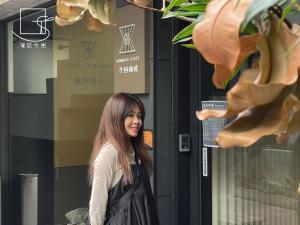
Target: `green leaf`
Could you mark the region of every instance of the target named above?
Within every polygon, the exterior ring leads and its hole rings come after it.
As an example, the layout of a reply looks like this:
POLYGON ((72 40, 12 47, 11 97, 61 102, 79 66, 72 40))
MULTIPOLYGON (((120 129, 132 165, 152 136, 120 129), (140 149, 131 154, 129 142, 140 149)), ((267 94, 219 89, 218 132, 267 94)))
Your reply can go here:
POLYGON ((255 27, 255 24, 251 22, 250 22, 241 33, 243 34, 241 35, 250 35, 256 33, 258 33, 258 29, 256 25, 255 27))
POLYGON ((249 56, 245 58, 237 67, 233 72, 230 79, 229 79, 225 81, 224 82, 224 88, 226 88, 229 82, 238 75, 242 67, 247 60, 248 60, 249 56))
POLYGON ((300 4, 298 3, 296 3, 294 7, 296 11, 300 12, 300 4))
POLYGON ((185 42, 192 40, 192 36, 190 36, 179 40, 175 42, 172 43, 175 44, 185 42))
POLYGON ((192 2, 197 3, 207 4, 209 1, 210 0, 192 0, 192 2))
POLYGON ((282 25, 282 24, 284 20, 293 8, 294 6, 297 2, 297 0, 291 0, 291 1, 286 7, 283 11, 281 18, 280 18, 277 30, 279 30, 282 25))
POLYGON ((199 14, 196 20, 196 23, 200 23, 204 18, 204 13, 199 13, 199 14))
POLYGON ((192 12, 180 11, 176 11, 174 12, 170 12, 161 18, 164 19, 174 17, 182 16, 189 17, 198 16, 199 14, 199 12, 192 12))
POLYGON ((205 9, 207 4, 199 3, 186 3, 188 4, 184 4, 177 10, 181 11, 185 11, 200 12, 205 12, 205 9))
POLYGON ((267 9, 273 5, 278 3, 279 2, 283 1, 281 0, 253 0, 248 10, 247 11, 242 27, 242 30, 244 30, 249 22, 259 13, 267 9))
POLYGON ((187 26, 174 36, 172 40, 173 43, 177 43, 182 39, 187 37, 191 37, 192 35, 193 29, 196 23, 191 23, 191 24, 187 26))
POLYGON ((195 48, 194 44, 189 44, 191 43, 187 44, 181 44, 181 46, 192 49, 196 49, 195 48))
POLYGON ((169 12, 174 6, 178 6, 186 2, 188 0, 172 0, 169 5, 165 8, 163 15, 163 19, 164 17, 164 16, 168 14, 169 12))
POLYGON ((288 0, 281 0, 276 4, 279 6, 283 8, 285 8, 288 3, 288 0))

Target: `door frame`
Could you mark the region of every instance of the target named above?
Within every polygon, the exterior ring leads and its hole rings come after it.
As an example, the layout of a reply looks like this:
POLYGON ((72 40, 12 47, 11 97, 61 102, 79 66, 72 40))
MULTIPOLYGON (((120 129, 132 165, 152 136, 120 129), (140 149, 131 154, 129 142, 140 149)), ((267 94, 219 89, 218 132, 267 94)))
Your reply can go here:
POLYGON ((212 225, 212 172, 211 162, 212 158, 212 148, 207 148, 207 164, 208 174, 205 178, 202 174, 203 163, 202 159, 203 137, 202 123, 196 118, 195 114, 196 110, 201 110, 201 101, 209 99, 210 92, 212 85, 210 79, 212 73, 213 75, 213 66, 206 62, 199 52, 193 49, 190 53, 190 129, 191 139, 190 172, 190 225, 212 225))
POLYGON ((5 221, 6 210, 7 208, 6 206, 7 202, 5 199, 7 190, 6 186, 8 175, 8 148, 7 141, 8 135, 7 137, 8 123, 8 104, 7 81, 7 39, 6 22, 0 20, 0 165, 1 187, 1 219, 0 224, 7 224, 3 221, 5 221))
POLYGON ((170 46, 172 37, 182 29, 186 24, 185 22, 174 20, 165 23, 155 16, 155 21, 154 45, 155 55, 154 60, 156 72, 154 74, 154 103, 155 107, 154 111, 155 131, 155 148, 156 194, 161 222, 163 224, 182 225, 180 224, 195 225, 212 225, 211 164, 211 152, 209 148, 208 153, 208 177, 202 177, 202 129, 201 122, 195 117, 195 111, 201 109, 201 100, 205 100, 209 98, 211 82, 208 78, 200 74, 211 75, 214 68, 206 62, 196 50, 189 50, 178 45, 174 45, 170 46), (179 152, 179 143, 178 136, 183 133, 188 133, 191 137, 191 147, 189 152, 179 152), (162 39, 160 30, 164 30, 164 35, 162 39))

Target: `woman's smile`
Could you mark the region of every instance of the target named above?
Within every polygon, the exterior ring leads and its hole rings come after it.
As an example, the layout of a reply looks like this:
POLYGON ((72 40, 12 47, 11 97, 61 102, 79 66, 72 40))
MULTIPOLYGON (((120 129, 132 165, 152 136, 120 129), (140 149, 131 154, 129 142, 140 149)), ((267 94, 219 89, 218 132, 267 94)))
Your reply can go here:
POLYGON ((142 125, 141 111, 137 105, 135 105, 128 114, 125 119, 124 124, 125 130, 128 135, 128 136, 132 137, 136 137, 140 128, 142 125))

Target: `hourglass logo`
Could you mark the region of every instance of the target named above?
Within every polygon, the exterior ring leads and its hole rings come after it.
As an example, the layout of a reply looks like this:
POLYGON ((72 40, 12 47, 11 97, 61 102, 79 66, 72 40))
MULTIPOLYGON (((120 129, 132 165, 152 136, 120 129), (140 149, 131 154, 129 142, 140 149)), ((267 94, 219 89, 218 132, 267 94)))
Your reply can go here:
POLYGON ((122 42, 121 47, 119 51, 120 54, 131 53, 131 52, 135 52, 135 48, 133 42, 132 43, 132 38, 135 28, 135 24, 130 24, 125 26, 119 27, 120 32, 122 36, 122 42))

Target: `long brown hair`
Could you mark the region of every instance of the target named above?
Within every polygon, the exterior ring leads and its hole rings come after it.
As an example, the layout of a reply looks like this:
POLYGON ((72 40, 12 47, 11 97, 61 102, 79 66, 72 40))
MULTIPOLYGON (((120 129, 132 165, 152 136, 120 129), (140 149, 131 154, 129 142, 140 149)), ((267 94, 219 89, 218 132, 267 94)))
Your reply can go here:
POLYGON ((117 148, 118 152, 118 163, 121 167, 123 171, 124 179, 124 183, 132 183, 133 179, 132 174, 129 157, 128 158, 130 146, 131 144, 135 150, 135 152, 149 171, 152 171, 152 162, 149 156, 145 147, 143 134, 144 128, 144 123, 145 113, 144 106, 142 102, 139 98, 134 95, 126 93, 118 93, 109 98, 107 102, 104 107, 100 121, 99 128, 95 138, 93 148, 90 159, 89 166, 89 180, 91 185, 93 177, 94 171, 94 162, 102 146, 107 142, 111 143, 117 148), (141 112, 142 125, 138 132, 137 136, 130 138, 126 132, 124 125, 125 119, 136 104, 141 112))

